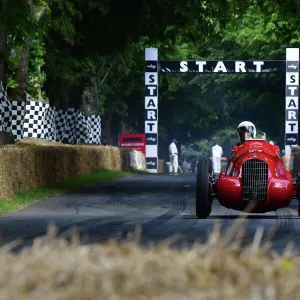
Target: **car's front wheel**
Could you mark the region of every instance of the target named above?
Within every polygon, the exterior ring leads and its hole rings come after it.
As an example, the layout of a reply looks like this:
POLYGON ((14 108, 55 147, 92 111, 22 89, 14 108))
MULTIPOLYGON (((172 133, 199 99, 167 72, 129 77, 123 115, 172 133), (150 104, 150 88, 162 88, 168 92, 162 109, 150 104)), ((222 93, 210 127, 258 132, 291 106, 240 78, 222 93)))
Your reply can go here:
POLYGON ((206 219, 210 215, 212 208, 212 187, 211 183, 212 173, 212 163, 209 158, 203 157, 198 160, 196 178, 196 214, 197 218, 202 219, 206 219))

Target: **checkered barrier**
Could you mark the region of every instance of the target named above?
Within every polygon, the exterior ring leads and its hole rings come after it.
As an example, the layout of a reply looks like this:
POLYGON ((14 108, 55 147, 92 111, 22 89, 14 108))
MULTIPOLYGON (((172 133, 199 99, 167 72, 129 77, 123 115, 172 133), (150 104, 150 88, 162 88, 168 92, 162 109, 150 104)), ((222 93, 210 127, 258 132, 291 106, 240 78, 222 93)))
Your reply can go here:
POLYGON ((34 101, 28 101, 24 102, 18 101, 9 101, 6 93, 0 84, 0 131, 11 131, 16 141, 21 140, 24 138, 33 138, 46 139, 52 141, 60 141, 69 144, 75 144, 77 140, 87 144, 101 144, 101 117, 93 115, 86 118, 80 111, 70 108, 65 111, 52 107, 48 104, 34 101))
POLYGON ((0 131, 10 132, 11 128, 12 114, 12 109, 11 104, 9 100, 6 92, 2 86, 1 81, 0 82, 0 117, 1 115, 0 122, 0 131))
POLYGON ((12 122, 11 127, 12 133, 16 142, 23 139, 24 133, 23 129, 25 116, 25 110, 26 104, 25 102, 17 101, 12 101, 12 122))

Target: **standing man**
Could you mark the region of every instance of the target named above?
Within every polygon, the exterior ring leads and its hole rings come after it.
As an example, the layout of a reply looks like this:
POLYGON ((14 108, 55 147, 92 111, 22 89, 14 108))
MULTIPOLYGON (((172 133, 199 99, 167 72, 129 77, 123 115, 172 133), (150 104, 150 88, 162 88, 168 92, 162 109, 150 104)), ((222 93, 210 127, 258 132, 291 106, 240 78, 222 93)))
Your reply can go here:
POLYGON ((175 139, 173 139, 171 144, 169 146, 170 163, 170 167, 169 171, 171 176, 173 171, 174 171, 174 175, 177 175, 178 167, 178 152, 176 144, 177 144, 177 140, 175 139))
POLYGON ((221 171, 221 159, 223 152, 223 150, 221 146, 220 146, 216 143, 212 148, 212 153, 213 165, 214 173, 219 174, 221 171))

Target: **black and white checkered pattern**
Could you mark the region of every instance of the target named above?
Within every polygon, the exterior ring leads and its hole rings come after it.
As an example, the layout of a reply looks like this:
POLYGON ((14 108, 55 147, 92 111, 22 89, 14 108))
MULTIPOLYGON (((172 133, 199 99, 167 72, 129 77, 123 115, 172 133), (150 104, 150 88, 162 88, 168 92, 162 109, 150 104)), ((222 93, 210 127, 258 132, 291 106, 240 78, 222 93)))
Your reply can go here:
POLYGON ((12 101, 12 120, 11 127, 12 133, 14 137, 15 141, 19 141, 23 139, 24 134, 23 133, 23 127, 25 115, 25 110, 26 104, 25 102, 17 101, 12 101))
POLYGON ((12 110, 11 103, 9 102, 7 94, 0 82, 0 117, 1 115, 0 122, 0 131, 10 132, 11 130, 12 110))
POLYGON ((90 126, 91 128, 91 132, 90 136, 91 140, 91 143, 94 144, 100 145, 101 143, 101 120, 100 116, 92 115, 89 119, 90 126))
POLYGON ((12 131, 15 141, 21 140, 24 138, 35 138, 46 139, 52 141, 59 141, 70 144, 75 144, 78 139, 83 143, 94 144, 101 144, 101 120, 100 116, 85 117, 80 111, 70 108, 66 111, 52 107, 48 104, 40 102, 28 100, 24 102, 18 101, 13 101, 10 103, 6 92, 2 87, 0 81, 0 131, 12 131))
POLYGON ((49 104, 45 104, 45 108, 43 118, 43 124, 44 138, 50 141, 54 141, 56 140, 56 136, 55 117, 56 115, 55 108, 50 107, 50 105, 49 104))
POLYGON ((70 108, 66 111, 65 115, 66 121, 64 133, 62 138, 62 142, 70 144, 76 144, 76 127, 77 113, 78 113, 74 108, 70 108))
POLYGON ((44 139, 45 137, 43 127, 45 104, 40 102, 31 101, 27 101, 26 104, 26 109, 23 127, 23 133, 24 138, 35 138, 44 139))
POLYGON ((76 139, 78 139, 83 143, 85 143, 87 140, 87 143, 90 143, 89 139, 91 132, 91 127, 88 121, 85 117, 81 112, 78 112, 77 116, 76 129, 76 139))
POLYGON ((59 110, 55 110, 55 125, 56 137, 56 141, 60 141, 62 140, 66 125, 65 111, 61 110, 63 109, 57 109, 59 110))

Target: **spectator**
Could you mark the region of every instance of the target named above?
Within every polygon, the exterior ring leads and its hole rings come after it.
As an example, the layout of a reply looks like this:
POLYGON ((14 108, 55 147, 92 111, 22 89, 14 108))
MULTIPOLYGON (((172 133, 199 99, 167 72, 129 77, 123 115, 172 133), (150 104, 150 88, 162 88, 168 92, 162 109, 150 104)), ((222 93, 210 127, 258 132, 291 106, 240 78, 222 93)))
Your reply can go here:
POLYGON ((192 156, 190 167, 193 174, 195 174, 197 161, 195 156, 192 156))
POLYGON ((188 163, 186 158, 185 158, 182 164, 183 171, 184 173, 188 173, 190 168, 190 164, 188 163))
POLYGON ((219 174, 221 171, 221 160, 223 152, 223 150, 221 146, 219 146, 216 142, 215 146, 212 147, 212 153, 213 165, 214 173, 219 174))
POLYGON ((177 145, 176 147, 177 140, 175 139, 173 139, 171 144, 169 146, 169 151, 170 163, 170 167, 169 171, 171 176, 174 170, 174 175, 179 175, 177 174, 178 170, 178 154, 177 145))

